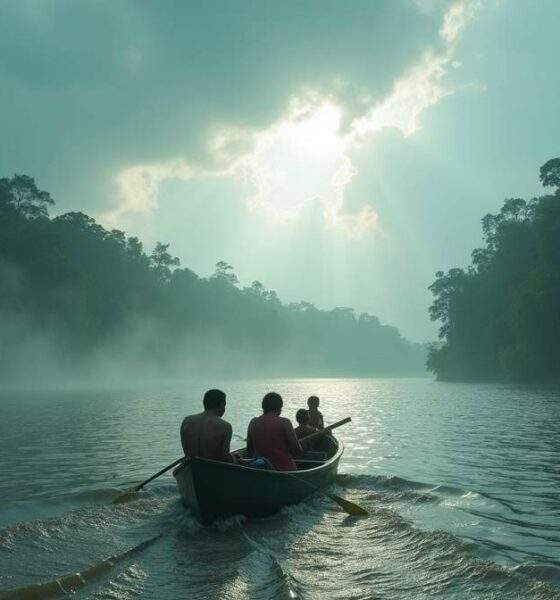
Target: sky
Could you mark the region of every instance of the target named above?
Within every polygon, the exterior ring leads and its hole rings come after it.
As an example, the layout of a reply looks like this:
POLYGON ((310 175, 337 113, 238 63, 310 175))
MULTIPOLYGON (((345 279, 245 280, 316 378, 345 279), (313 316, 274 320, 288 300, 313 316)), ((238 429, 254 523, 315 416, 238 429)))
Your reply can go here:
POLYGON ((55 213, 82 210, 106 226, 139 236, 148 250, 162 240, 185 266, 206 277, 220 259, 232 264, 243 286, 257 279, 287 302, 305 300, 324 308, 346 306, 375 315, 413 341, 435 340, 438 326, 429 320, 430 286, 436 271, 468 264, 472 249, 482 244, 480 221, 485 213, 498 211, 505 198, 539 195, 538 167, 560 153, 560 85, 557 36, 560 13, 558 0, 338 0, 207 0, 194 2, 127 0, 2 0, 0 10, 0 177, 26 172, 56 200, 55 213))

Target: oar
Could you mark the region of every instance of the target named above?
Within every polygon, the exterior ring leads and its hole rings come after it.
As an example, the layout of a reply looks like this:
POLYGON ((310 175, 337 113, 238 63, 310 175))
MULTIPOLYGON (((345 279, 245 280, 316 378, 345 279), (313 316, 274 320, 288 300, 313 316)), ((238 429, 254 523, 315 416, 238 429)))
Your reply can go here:
POLYGON ((337 495, 332 494, 321 488, 307 481, 289 473, 284 473, 287 475, 298 481, 307 485, 312 488, 317 492, 321 493, 325 496, 329 498, 337 504, 348 514, 352 516, 368 516, 369 512, 362 507, 337 495))
POLYGON ((130 488, 115 498, 112 502, 113 504, 117 504, 126 502, 132 499, 133 495, 141 489, 148 483, 160 476, 172 468, 185 460, 184 456, 162 469, 152 476, 139 484, 130 488))
POLYGON ((54 597, 58 597, 62 594, 73 595, 78 589, 83 587, 100 576, 108 572, 117 564, 127 559, 133 555, 141 552, 156 541, 163 534, 159 534, 120 554, 111 556, 93 566, 84 569, 79 572, 70 573, 56 578, 44 583, 32 584, 28 586, 0 592, 0 600, 41 600, 54 597))
POLYGON ((300 439, 300 443, 305 442, 318 438, 327 433, 329 433, 334 429, 343 425, 351 421, 351 417, 347 417, 328 426, 311 434, 300 439))
MULTIPOLYGON (((329 498, 339 505, 345 512, 352 516, 365 516, 369 515, 367 510, 352 502, 334 494, 332 494, 313 484, 294 475, 286 473, 291 477, 296 480, 304 483, 316 491, 321 493, 329 498)), ((306 442, 318 438, 327 433, 329 433, 334 429, 351 421, 351 417, 347 417, 321 430, 300 439, 300 443, 306 442)))

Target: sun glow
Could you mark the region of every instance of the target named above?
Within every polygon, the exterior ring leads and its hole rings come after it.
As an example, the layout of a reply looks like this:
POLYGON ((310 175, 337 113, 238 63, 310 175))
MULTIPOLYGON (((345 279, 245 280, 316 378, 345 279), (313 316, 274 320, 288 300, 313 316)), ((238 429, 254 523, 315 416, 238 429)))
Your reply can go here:
POLYGON ((254 150, 239 161, 236 170, 245 182, 254 184, 255 192, 249 199, 250 207, 262 209, 275 219, 284 221, 296 218, 308 202, 315 200, 325 203, 332 203, 337 193, 337 176, 346 164, 346 142, 340 131, 342 111, 339 107, 328 101, 319 105, 297 110, 287 118, 269 129, 256 135, 254 150))
POLYGON ((457 0, 445 13, 439 33, 440 46, 426 51, 410 69, 395 81, 392 91, 384 98, 368 102, 361 114, 348 115, 348 127, 342 128, 343 105, 333 100, 334 96, 313 94, 291 102, 288 112, 263 130, 225 128, 215 132, 209 144, 211 160, 208 166, 193 165, 182 159, 161 163, 133 165, 119 173, 117 180, 122 201, 116 209, 101 216, 103 220, 114 227, 126 213, 149 213, 157 208, 159 185, 167 179, 187 180, 191 179, 234 178, 243 184, 243 193, 248 206, 276 222, 283 223, 297 219, 311 202, 320 205, 325 226, 357 238, 377 227, 378 219, 370 198, 363 198, 359 209, 349 212, 345 206, 345 191, 357 173, 350 156, 359 149, 365 139, 386 128, 396 128, 405 138, 413 134, 420 128, 420 116, 424 111, 455 91, 444 84, 447 71, 459 64, 453 57, 456 43, 465 27, 474 19, 481 7, 481 0, 457 0))

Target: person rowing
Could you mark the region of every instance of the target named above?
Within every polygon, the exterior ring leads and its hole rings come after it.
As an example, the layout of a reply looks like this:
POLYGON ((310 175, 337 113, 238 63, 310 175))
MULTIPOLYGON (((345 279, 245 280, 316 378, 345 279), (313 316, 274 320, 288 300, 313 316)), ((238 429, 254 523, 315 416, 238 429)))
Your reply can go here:
POLYGON ((304 452, 297 438, 290 420, 280 416, 283 404, 282 398, 278 393, 270 392, 265 395, 262 401, 263 415, 253 418, 249 424, 247 432, 247 457, 261 457, 267 460, 275 470, 284 471, 293 471, 297 470, 294 459, 302 456, 304 452))
POLYGON ((230 446, 232 435, 232 425, 222 418, 225 412, 226 404, 226 395, 223 391, 216 389, 211 389, 204 394, 203 401, 204 412, 185 417, 180 428, 181 443, 186 457, 192 458, 196 457, 226 462, 235 462, 230 452, 230 446))

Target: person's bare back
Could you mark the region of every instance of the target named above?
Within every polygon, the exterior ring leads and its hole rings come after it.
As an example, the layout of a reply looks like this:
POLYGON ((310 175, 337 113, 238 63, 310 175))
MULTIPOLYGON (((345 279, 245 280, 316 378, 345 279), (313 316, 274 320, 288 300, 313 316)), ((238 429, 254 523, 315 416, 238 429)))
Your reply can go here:
POLYGON ((181 442, 185 455, 189 457, 196 457, 228 462, 231 462, 230 445, 232 434, 231 424, 221 418, 225 410, 225 394, 216 390, 210 390, 204 397, 205 410, 201 413, 185 417, 182 423, 180 432, 181 436, 181 442), (211 397, 216 394, 216 398, 211 397))

